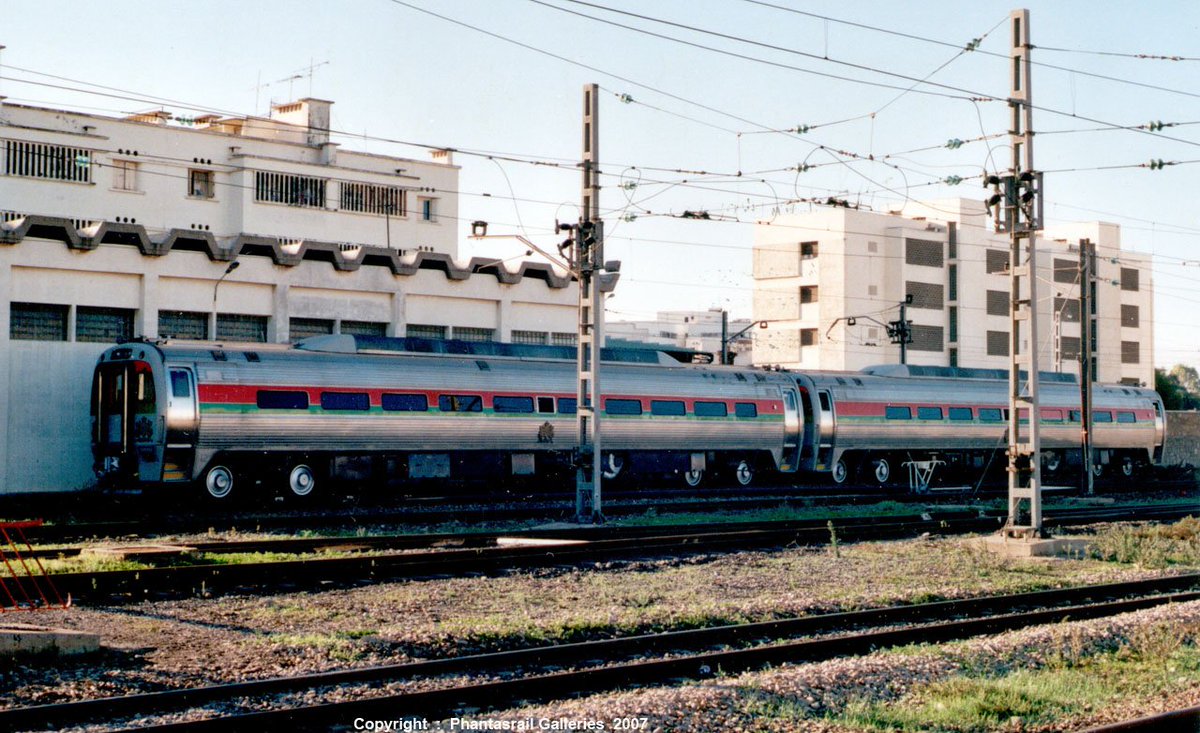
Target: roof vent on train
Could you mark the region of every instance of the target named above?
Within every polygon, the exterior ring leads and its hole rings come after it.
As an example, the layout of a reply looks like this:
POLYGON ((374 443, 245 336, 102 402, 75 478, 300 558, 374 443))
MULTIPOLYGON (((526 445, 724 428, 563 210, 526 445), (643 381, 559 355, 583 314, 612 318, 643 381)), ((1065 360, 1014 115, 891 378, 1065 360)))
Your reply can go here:
POLYGON ((245 352, 245 358, 247 362, 257 363, 260 362, 260 355, 256 352, 245 352))
MULTIPOLYGON (((1009 380, 1009 373, 1008 369, 989 369, 917 365, 887 364, 862 368, 861 373, 875 376, 892 377, 924 377, 966 379, 980 379, 1009 380)), ((1045 383, 1055 383, 1078 384, 1077 376, 1071 373, 1063 373, 1039 371, 1039 381, 1045 383)))
POLYGON ((220 350, 214 350, 210 352, 215 362, 216 361, 227 361, 227 356, 225 352, 220 350))

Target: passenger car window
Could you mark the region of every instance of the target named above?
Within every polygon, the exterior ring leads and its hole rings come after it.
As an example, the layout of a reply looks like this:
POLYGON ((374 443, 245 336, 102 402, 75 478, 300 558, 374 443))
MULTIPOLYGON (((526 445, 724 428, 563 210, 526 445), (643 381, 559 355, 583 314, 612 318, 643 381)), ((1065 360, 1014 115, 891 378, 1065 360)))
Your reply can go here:
POLYGON ((406 411, 423 412, 428 410, 428 398, 423 394, 408 394, 386 393, 382 395, 382 409, 386 411, 406 411))
POLYGON ((605 400, 605 413, 611 415, 642 415, 642 406, 640 400, 632 399, 618 399, 614 398, 605 400))
POLYGON ((443 412, 482 412, 482 397, 479 395, 439 395, 439 410, 443 412))
POLYGON ((515 396, 495 396, 492 401, 494 413, 532 413, 534 409, 533 397, 515 396))
POLYGON ((699 417, 726 417, 728 414, 728 409, 726 403, 722 402, 705 402, 697 401, 694 405, 694 414, 699 417))
POLYGON ((323 410, 354 411, 367 411, 370 407, 368 393, 322 392, 320 398, 321 406, 323 410))
POLYGON ((672 400, 651 400, 651 414, 658 416, 684 416, 686 413, 684 402, 672 400))
POLYGON ((307 409, 309 405, 308 393, 301 391, 274 390, 258 390, 256 397, 256 405, 261 409, 307 409))
POLYGON ((758 416, 757 405, 753 403, 739 403, 735 403, 735 416, 738 418, 755 418, 758 416))

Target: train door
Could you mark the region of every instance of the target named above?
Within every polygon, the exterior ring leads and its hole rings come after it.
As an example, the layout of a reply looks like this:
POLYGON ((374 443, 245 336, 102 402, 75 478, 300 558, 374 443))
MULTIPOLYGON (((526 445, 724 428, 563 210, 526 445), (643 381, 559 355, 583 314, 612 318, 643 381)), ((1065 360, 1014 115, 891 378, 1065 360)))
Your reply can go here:
POLYGON ((161 443, 163 422, 159 412, 153 373, 150 364, 144 361, 102 363, 97 369, 94 378, 92 399, 94 452, 98 470, 144 481, 158 481, 161 475, 162 465, 161 443))
POLYGON ((799 401, 796 391, 786 387, 782 393, 784 408, 784 427, 785 431, 782 458, 780 462, 780 470, 790 472, 799 469, 801 437, 803 432, 799 401))
POLYGON ((1163 403, 1158 399, 1153 399, 1152 401, 1155 413, 1154 421, 1155 429, 1155 437, 1152 458, 1153 463, 1157 464, 1161 463, 1163 455, 1165 438, 1165 417, 1163 411, 1163 403))
POLYGON ((130 410, 127 401, 126 381, 127 364, 108 363, 100 365, 95 372, 92 391, 92 401, 93 443, 98 470, 113 471, 123 468, 129 447, 128 427, 130 410))
POLYGON ((172 366, 168 373, 168 386, 166 430, 166 452, 164 456, 163 481, 182 481, 190 478, 195 450, 195 444, 198 426, 197 392, 194 374, 192 368, 172 366))
POLYGON ((818 397, 820 408, 820 416, 818 422, 818 448, 816 458, 815 470, 831 470, 836 426, 836 418, 833 408, 833 400, 829 390, 819 390, 818 397))

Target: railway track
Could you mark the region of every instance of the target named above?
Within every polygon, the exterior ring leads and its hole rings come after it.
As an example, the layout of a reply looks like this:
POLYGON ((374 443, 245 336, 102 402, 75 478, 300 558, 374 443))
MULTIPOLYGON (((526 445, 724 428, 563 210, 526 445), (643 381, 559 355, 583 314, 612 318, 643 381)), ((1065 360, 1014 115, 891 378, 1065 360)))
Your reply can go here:
POLYGON ((658 685, 712 676, 714 669, 729 674, 773 665, 868 653, 874 649, 919 642, 941 642, 1068 620, 1105 617, 1164 604, 1200 600, 1200 573, 1174 577, 875 609, 647 635, 339 671, 75 702, 0 710, 0 730, 40 730, 87 722, 124 724, 132 716, 181 711, 207 705, 221 705, 221 717, 138 728, 159 731, 318 729, 346 726, 356 718, 437 720, 464 711, 479 712, 638 685, 658 685), (410 680, 424 680, 452 675, 476 676, 481 682, 289 708, 252 709, 271 706, 270 696, 352 685, 377 685, 410 680))
MULTIPOLYGON (((112 518, 114 509, 100 510, 76 499, 63 510, 46 513, 45 501, 13 500, 4 510, 9 517, 38 516, 50 522, 39 533, 45 542, 72 542, 98 537, 139 536, 154 533, 203 533, 211 528, 261 531, 345 528, 353 529, 381 525, 433 525, 453 522, 467 524, 573 519, 575 498, 558 494, 498 498, 495 494, 436 496, 410 499, 398 506, 349 499, 304 510, 272 511, 245 509, 238 511, 202 509, 181 514, 175 509, 136 502, 137 497, 127 497, 115 514, 138 519, 112 518)), ((653 513, 699 513, 776 508, 787 503, 855 505, 888 501, 919 502, 973 499, 996 492, 975 492, 971 487, 914 495, 872 487, 845 487, 834 493, 830 487, 746 487, 712 488, 697 496, 696 490, 657 489, 606 493, 605 514, 611 518, 653 513)), ((1157 489, 1172 492, 1194 491, 1195 482, 1155 482, 1157 489)))
MULTIPOLYGON (((146 599, 242 592, 291 591, 425 577, 494 573, 530 567, 562 566, 775 547, 791 544, 814 545, 830 542, 832 531, 840 542, 903 537, 927 532, 942 534, 989 531, 1000 527, 1003 517, 927 514, 922 517, 874 518, 862 520, 738 523, 676 528, 649 527, 546 530, 521 534, 511 545, 495 535, 414 535, 368 538, 309 538, 214 544, 225 551, 312 552, 322 547, 382 550, 385 554, 312 557, 273 562, 232 564, 199 564, 112 571, 61 573, 51 577, 60 594, 85 603, 133 602, 146 599), (412 547, 463 543, 441 550, 403 551, 412 547)), ((1118 520, 1179 518, 1193 512, 1189 508, 1167 507, 1152 511, 1140 506, 1132 513, 1129 508, 1111 508, 1047 515, 1046 526, 1061 526, 1118 520)))

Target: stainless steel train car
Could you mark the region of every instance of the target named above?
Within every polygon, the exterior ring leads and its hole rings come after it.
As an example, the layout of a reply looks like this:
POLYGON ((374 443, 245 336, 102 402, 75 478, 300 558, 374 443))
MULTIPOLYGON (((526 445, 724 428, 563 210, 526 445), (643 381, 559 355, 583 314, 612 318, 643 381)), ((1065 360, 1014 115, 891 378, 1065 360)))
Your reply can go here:
MULTIPOLYGON (((906 462, 937 461, 943 473, 958 470, 977 476, 994 458, 1007 463, 1008 381, 1005 371, 891 365, 869 368, 860 373, 796 373, 804 407, 805 431, 802 465, 816 471, 829 471, 835 483, 857 480, 886 484, 894 481, 906 462)), ((1130 386, 1098 384, 1093 387, 1093 471, 1097 476, 1109 471, 1120 477, 1131 478, 1140 467, 1161 462, 1165 434, 1165 417, 1162 400, 1153 390, 1130 386)), ((1077 471, 1082 461, 1080 387, 1072 375, 1043 374, 1039 382, 1040 427, 1042 471, 1046 479, 1060 478, 1069 468, 1077 471)), ((1027 424, 1027 414, 1018 417, 1027 424)))
MULTIPOLYGON (((105 351, 96 367, 92 389, 93 444, 97 473, 107 482, 150 484, 199 482, 213 499, 231 496, 247 483, 274 483, 293 497, 308 496, 328 478, 463 478, 551 474, 569 469, 575 444, 575 365, 573 359, 538 357, 538 349, 510 350, 535 356, 399 353, 388 350, 401 340, 338 336, 309 339, 295 348, 242 345, 236 348, 192 343, 126 343, 105 351)), ((796 385, 786 374, 747 369, 709 368, 662 364, 658 353, 636 350, 641 362, 606 362, 603 371, 603 470, 610 480, 623 474, 676 474, 693 486, 715 471, 746 485, 758 469, 794 470, 800 415, 796 385)), ((542 352, 561 357, 573 350, 546 347, 542 352)))
MULTIPOLYGON (((107 349, 95 368, 92 393, 92 441, 97 474, 106 485, 197 484, 213 499, 225 499, 264 483, 291 497, 308 497, 336 479, 384 481, 567 475, 572 470, 576 415, 573 349, 340 336, 309 339, 295 346, 138 341, 107 349)), ((987 371, 881 367, 858 373, 794 372, 679 364, 652 351, 607 352, 602 374, 603 470, 607 479, 674 475, 693 487, 717 473, 746 486, 759 473, 829 475, 836 484, 856 479, 894 484, 903 465, 914 461, 980 473, 1004 445, 1008 382, 987 371)), ((1094 395, 1096 471, 1109 467, 1124 475, 1161 458, 1165 427, 1161 400, 1150 390, 1100 384, 1094 395)), ((1048 379, 1042 385, 1043 469, 1052 473, 1081 461, 1078 386, 1048 379)))

